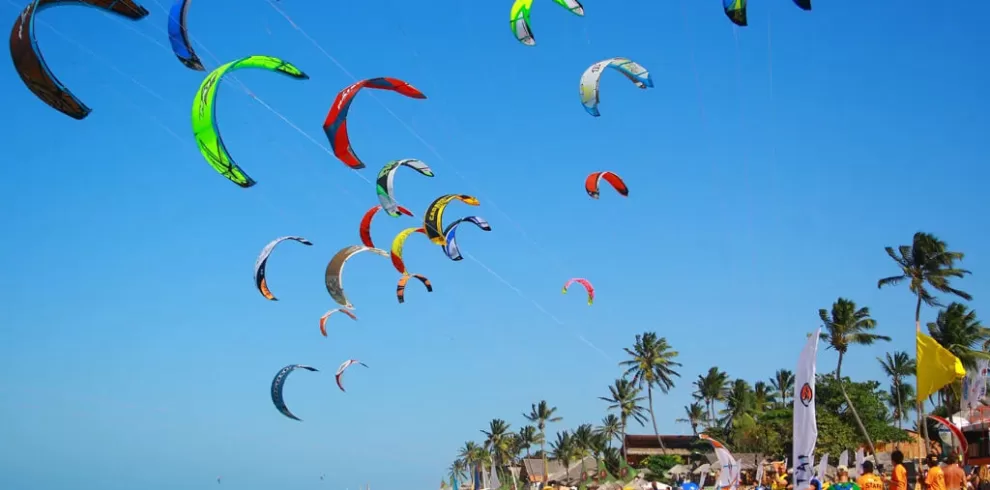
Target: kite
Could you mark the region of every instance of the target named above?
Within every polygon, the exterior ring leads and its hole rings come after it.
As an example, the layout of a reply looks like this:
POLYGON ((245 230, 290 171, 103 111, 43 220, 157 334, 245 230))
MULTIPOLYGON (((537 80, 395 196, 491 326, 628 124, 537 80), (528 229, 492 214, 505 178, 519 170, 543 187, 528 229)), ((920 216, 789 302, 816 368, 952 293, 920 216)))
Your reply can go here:
POLYGON ((189 39, 186 24, 189 4, 191 0, 176 0, 169 12, 169 17, 167 26, 167 30, 170 42, 173 52, 182 64, 193 70, 200 71, 206 71, 201 61, 194 51, 189 39))
POLYGON ((603 179, 610 184, 618 193, 624 197, 628 197, 629 192, 628 188, 622 179, 614 173, 609 171, 592 172, 586 179, 585 184, 585 189, 589 196, 594 199, 598 199, 600 194, 599 189, 600 183, 603 179))
POLYGON ((578 283, 585 287, 587 291, 588 297, 588 306, 592 305, 594 300, 595 292, 593 285, 587 280, 582 278, 573 278, 566 282, 562 289, 562 293, 566 294, 570 285, 574 283, 578 283))
POLYGON ((472 196, 466 195, 448 194, 440 197, 433 201, 428 208, 424 218, 424 228, 429 239, 434 243, 441 246, 445 244, 445 238, 442 232, 443 228, 442 219, 444 211, 448 204, 455 200, 459 200, 468 205, 475 206, 480 206, 479 200, 472 196))
MULTIPOLYGON (((535 46, 536 42, 530 24, 530 13, 532 6, 534 0, 516 0, 511 8, 510 15, 510 26, 517 40, 528 46, 535 46)), ((578 16, 584 16, 584 10, 582 5, 576 0, 552 0, 557 4, 578 16)))
POLYGON ((747 0, 723 0, 723 6, 726 16, 736 25, 744 27, 747 26, 747 0))
POLYGON ((327 265, 325 273, 325 284, 328 292, 333 299, 340 305, 352 310, 356 308, 348 300, 343 289, 342 280, 342 275, 345 264, 353 255, 363 252, 371 252, 384 257, 388 257, 389 253, 383 250, 375 248, 357 245, 353 245, 344 248, 337 252, 327 265))
POLYGON ((319 323, 321 334, 327 338, 326 323, 329 317, 333 314, 337 312, 341 312, 348 316, 353 320, 357 320, 356 314, 345 308, 338 308, 336 309, 332 309, 328 311, 320 318, 319 323))
POLYGON ((276 239, 266 245, 259 255, 256 261, 254 271, 254 278, 256 286, 259 291, 267 300, 278 301, 271 292, 267 284, 266 271, 267 262, 270 255, 278 244, 284 241, 289 240, 295 241, 308 246, 314 245, 305 238, 296 236, 285 236, 276 239))
POLYGON ((426 288, 428 292, 432 292, 433 288, 429 279, 422 275, 418 274, 404 274, 398 281, 396 291, 397 298, 399 303, 404 303, 405 289, 408 280, 413 277, 421 281, 426 288))
POLYGON ((77 120, 81 120, 87 117, 91 110, 55 77, 45 61, 37 44, 34 21, 35 14, 49 7, 73 4, 88 6, 135 21, 139 20, 149 15, 148 10, 131 0, 32 0, 28 6, 22 11, 12 27, 10 38, 10 52, 16 71, 28 89, 47 105, 64 114, 77 120))
POLYGON ((393 265, 399 273, 406 274, 404 262, 402 256, 405 242, 410 235, 414 233, 426 233, 424 228, 415 228, 413 227, 400 231, 393 240, 390 253, 391 260, 393 265))
POLYGON ((323 124, 323 128, 337 158, 352 169, 358 169, 365 168, 365 164, 358 158, 351 146, 347 130, 347 117, 350 106, 358 92, 363 88, 369 88, 393 91, 410 98, 421 99, 426 99, 425 95, 417 89, 403 80, 387 77, 379 77, 356 82, 338 93, 334 102, 323 124))
POLYGON ((338 369, 335 376, 336 382, 338 386, 341 391, 346 391, 342 385, 342 378, 343 374, 351 365, 358 364, 367 368, 367 365, 355 359, 349 359, 341 364, 338 369))
POLYGON ((394 192, 393 187, 395 172, 402 166, 407 166, 427 177, 434 177, 434 173, 424 162, 414 159, 403 159, 388 162, 379 172, 376 183, 378 198, 382 206, 386 213, 393 217, 400 217, 400 212, 398 206, 394 198, 394 192))
POLYGON ((271 395, 272 401, 276 408, 285 416, 298 421, 303 421, 290 411, 284 402, 283 397, 283 389, 286 379, 295 369, 299 368, 314 372, 319 370, 309 366, 298 364, 289 365, 281 369, 276 375, 272 382, 271 391, 271 395))
POLYGON ((445 242, 443 246, 444 251, 451 260, 458 261, 463 259, 456 241, 456 230, 459 224, 466 222, 471 222, 484 231, 491 231, 491 227, 486 220, 478 216, 470 216, 458 219, 446 228, 444 234, 445 242))
POLYGON ((812 10, 811 4, 811 0, 794 0, 794 2, 797 6, 803 10, 808 11, 812 10))
POLYGON ((579 91, 582 103, 589 114, 595 117, 601 116, 598 109, 599 99, 599 89, 600 79, 605 68, 610 67, 618 71, 624 75, 638 87, 642 89, 653 88, 654 84, 647 70, 640 65, 626 58, 617 57, 595 63, 584 72, 580 80, 579 91))
POLYGON ((214 169, 226 178, 243 188, 247 188, 257 184, 234 161, 221 139, 216 121, 215 108, 218 87, 222 77, 228 73, 245 68, 258 68, 281 73, 298 80, 305 80, 310 77, 289 62, 270 56, 255 55, 242 58, 225 64, 217 68, 204 79, 193 101, 192 112, 192 126, 197 144, 203 156, 214 169))
MULTIPOLYGON (((363 216, 359 226, 359 234, 363 245, 373 249, 374 247, 370 231, 371 223, 377 212, 382 209, 382 205, 376 205, 367 211, 364 216, 363 216)), ((397 206, 396 208, 399 213, 412 217, 413 213, 407 209, 401 206, 397 206)))

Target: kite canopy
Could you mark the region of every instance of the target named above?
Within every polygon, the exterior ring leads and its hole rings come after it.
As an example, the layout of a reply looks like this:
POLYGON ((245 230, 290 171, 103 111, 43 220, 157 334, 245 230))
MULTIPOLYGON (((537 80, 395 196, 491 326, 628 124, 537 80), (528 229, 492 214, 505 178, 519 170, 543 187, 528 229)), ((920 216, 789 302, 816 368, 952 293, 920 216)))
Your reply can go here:
POLYGON ((579 87, 579 91, 582 103, 586 111, 594 117, 599 117, 600 113, 598 109, 600 80, 605 68, 610 67, 622 74, 641 89, 653 88, 654 84, 649 73, 645 68, 629 59, 618 57, 598 62, 590 66, 581 76, 579 87))
MULTIPOLYGON (((510 12, 510 26, 517 40, 527 46, 535 46, 536 42, 530 24, 530 13, 534 0, 516 0, 512 6, 510 12)), ((579 16, 584 16, 584 10, 582 5, 576 0, 552 0, 558 5, 579 16)))
POLYGON ((283 399, 283 390, 286 379, 295 369, 302 369, 313 372, 319 371, 317 369, 309 366, 298 364, 293 364, 283 368, 277 373, 272 382, 271 389, 271 399, 276 408, 285 416, 294 420, 301 421, 301 419, 294 415, 287 407, 283 399))
POLYGON ((214 169, 226 178, 243 188, 251 187, 256 184, 234 161, 222 141, 216 119, 215 109, 217 93, 221 79, 227 74, 245 68, 257 68, 280 73, 299 80, 307 80, 308 76, 289 62, 271 56, 255 55, 242 58, 225 64, 217 68, 204 79, 193 101, 192 112, 192 127, 197 144, 203 156, 214 169))
POLYGON ((37 13, 50 7, 74 4, 91 7, 134 21, 142 19, 149 14, 148 10, 131 0, 32 0, 19 16, 12 27, 10 38, 10 51, 15 69, 27 88, 40 99, 54 109, 74 119, 81 120, 87 117, 91 110, 64 85, 55 76, 45 61, 37 44, 34 21, 37 13))

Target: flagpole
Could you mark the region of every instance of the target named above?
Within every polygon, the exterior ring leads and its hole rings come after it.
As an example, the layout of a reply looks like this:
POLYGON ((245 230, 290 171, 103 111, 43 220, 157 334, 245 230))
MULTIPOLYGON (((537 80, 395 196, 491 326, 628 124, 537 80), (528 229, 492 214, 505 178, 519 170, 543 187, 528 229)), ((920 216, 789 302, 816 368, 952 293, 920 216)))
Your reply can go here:
MULTIPOLYGON (((928 454, 928 440, 927 425, 924 421, 924 415, 923 398, 918 396, 916 402, 916 409, 918 416, 918 428, 920 432, 921 438, 919 442, 919 457, 923 462, 928 454)), ((916 374, 915 378, 916 384, 916 393, 920 394, 920 382, 917 370, 918 368, 918 360, 919 340, 921 332, 920 325, 920 319, 916 311, 916 374)), ((920 297, 918 307, 920 312, 920 297)))

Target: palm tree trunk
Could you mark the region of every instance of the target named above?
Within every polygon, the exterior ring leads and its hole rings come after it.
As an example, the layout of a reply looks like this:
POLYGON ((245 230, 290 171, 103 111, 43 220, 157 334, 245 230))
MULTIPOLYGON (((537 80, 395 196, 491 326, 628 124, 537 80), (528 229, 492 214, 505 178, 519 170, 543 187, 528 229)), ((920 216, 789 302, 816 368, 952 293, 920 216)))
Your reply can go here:
MULTIPOLYGON (((916 410, 917 412, 918 427, 921 432, 923 445, 920 452, 921 458, 928 457, 929 437, 927 427, 925 421, 923 404, 924 400, 921 396, 916 396, 917 400, 916 410)), ((922 301, 920 294, 918 294, 917 298, 915 314, 916 338, 916 353, 917 351, 917 334, 921 334, 920 323, 920 312, 922 301)), ((920 386, 918 375, 915 376, 916 386, 916 392, 920 395, 920 386)))
POLYGON ((854 417, 855 422, 866 440, 871 453, 875 455, 876 453, 874 445, 854 406, 845 389, 841 374, 841 367, 844 355, 844 353, 840 352, 838 358, 836 373, 836 377, 842 394, 854 417))
POLYGON ((623 444, 622 445, 623 458, 627 465, 628 463, 628 450, 625 437, 626 437, 626 420, 623 418, 622 423, 621 431, 623 444))
POLYGON ((899 377, 894 379, 894 387, 896 391, 896 398, 898 413, 898 428, 903 430, 903 422, 904 414, 902 404, 901 396, 900 381, 899 377))
POLYGON ((543 469, 542 482, 543 487, 546 487, 548 482, 548 476, 547 459, 545 449, 545 430, 541 430, 541 440, 542 438, 541 447, 541 456, 543 469))
POLYGON ((660 435, 659 434, 656 421, 653 405, 652 390, 652 385, 648 385, 648 393, 649 407, 652 423, 653 428, 661 449, 662 455, 667 455, 667 451, 660 435))

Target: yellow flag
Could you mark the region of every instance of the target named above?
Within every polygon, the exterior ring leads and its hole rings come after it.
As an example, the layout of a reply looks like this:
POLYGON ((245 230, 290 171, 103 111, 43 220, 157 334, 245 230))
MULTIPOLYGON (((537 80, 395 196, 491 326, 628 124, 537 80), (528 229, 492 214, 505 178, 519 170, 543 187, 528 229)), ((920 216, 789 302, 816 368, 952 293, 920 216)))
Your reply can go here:
POLYGON ((930 336, 918 332, 916 342, 918 394, 918 399, 923 400, 943 387, 965 376, 966 372, 960 360, 930 336))

